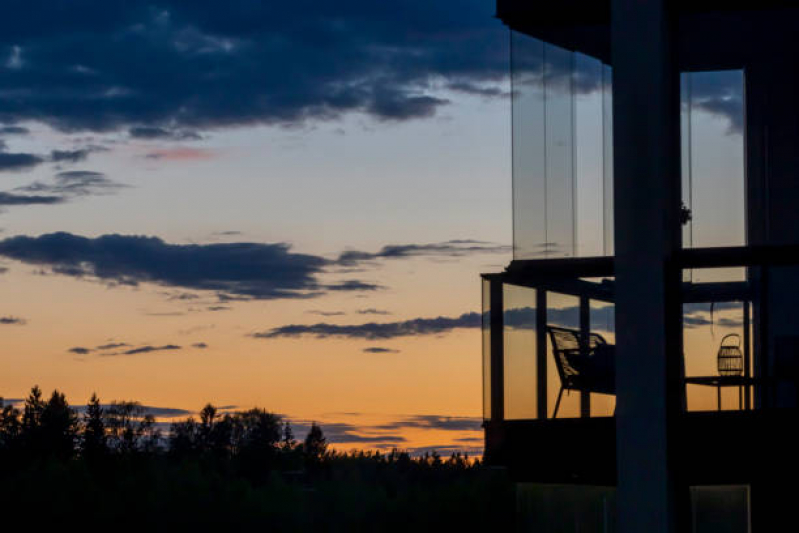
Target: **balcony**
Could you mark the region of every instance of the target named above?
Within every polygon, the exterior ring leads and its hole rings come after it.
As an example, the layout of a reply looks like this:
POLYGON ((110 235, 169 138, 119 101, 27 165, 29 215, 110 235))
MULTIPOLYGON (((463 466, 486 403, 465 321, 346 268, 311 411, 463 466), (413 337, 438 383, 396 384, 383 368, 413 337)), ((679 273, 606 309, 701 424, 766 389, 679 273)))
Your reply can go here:
MULTIPOLYGON (((613 261, 612 257, 514 261, 504 273, 484 275, 484 411, 487 458, 508 466, 519 481, 615 485, 615 402, 613 375, 615 334, 613 261)), ((793 281, 799 268, 799 246, 708 248, 684 250, 678 257, 684 280, 680 292, 683 354, 676 354, 683 370, 677 387, 684 409, 676 423, 681 460, 694 485, 709 483, 748 484, 780 468, 772 459, 775 447, 799 446, 799 439, 786 436, 785 424, 799 413, 799 339, 783 316, 792 312, 799 297, 799 284, 793 281)))

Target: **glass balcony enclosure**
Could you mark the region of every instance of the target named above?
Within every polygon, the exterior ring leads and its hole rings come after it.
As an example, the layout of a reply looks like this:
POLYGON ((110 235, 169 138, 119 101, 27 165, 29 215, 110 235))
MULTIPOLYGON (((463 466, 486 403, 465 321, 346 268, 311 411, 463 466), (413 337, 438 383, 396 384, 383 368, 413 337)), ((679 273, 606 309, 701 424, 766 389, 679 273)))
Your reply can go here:
POLYGON ((607 255, 612 253, 612 155, 610 69, 596 59, 552 45, 518 32, 511 32, 513 166, 514 259, 525 259, 607 255))
MULTIPOLYGON (((519 32, 511 32, 513 216, 514 260, 602 256, 613 255, 613 178, 612 69, 597 59, 547 43, 519 32)), ((682 187, 686 218, 683 230, 683 246, 687 248, 741 246, 746 244, 746 224, 744 136, 744 74, 742 70, 686 72, 681 75, 682 187)))

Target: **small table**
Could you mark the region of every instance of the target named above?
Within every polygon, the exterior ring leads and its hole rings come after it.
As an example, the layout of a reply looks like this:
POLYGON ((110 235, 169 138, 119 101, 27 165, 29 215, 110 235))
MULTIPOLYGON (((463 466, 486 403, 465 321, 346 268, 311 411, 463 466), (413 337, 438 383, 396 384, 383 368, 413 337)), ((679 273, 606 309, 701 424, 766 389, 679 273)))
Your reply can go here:
POLYGON ((700 376, 686 377, 684 380, 686 385, 690 384, 697 385, 709 386, 717 388, 717 394, 718 410, 721 411, 721 387, 737 386, 739 389, 739 410, 743 409, 743 393, 744 387, 748 388, 755 384, 756 380, 754 377, 750 377, 742 376, 700 376))

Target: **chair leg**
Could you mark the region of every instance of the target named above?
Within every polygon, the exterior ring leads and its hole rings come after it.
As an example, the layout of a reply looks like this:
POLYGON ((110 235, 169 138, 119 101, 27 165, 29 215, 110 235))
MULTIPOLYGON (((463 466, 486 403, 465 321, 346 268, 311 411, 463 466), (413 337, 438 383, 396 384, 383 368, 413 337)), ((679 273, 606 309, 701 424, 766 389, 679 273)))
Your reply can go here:
POLYGON ((556 418, 561 400, 562 398, 563 391, 563 387, 562 386, 559 392, 555 407, 554 413, 553 414, 553 418, 556 418))

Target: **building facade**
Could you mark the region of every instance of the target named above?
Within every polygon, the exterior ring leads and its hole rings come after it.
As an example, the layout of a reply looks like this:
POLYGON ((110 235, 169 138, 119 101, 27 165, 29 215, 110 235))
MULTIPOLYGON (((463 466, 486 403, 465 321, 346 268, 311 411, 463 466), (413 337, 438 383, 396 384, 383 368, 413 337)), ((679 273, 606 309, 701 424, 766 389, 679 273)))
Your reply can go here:
POLYGON ((487 461, 506 467, 519 484, 519 509, 533 531, 709 532, 781 531, 791 527, 793 482, 799 445, 794 429, 799 403, 799 84, 799 8, 785 1, 738 2, 655 0, 497 0, 497 15, 511 30, 514 259, 503 272, 483 275, 484 411, 487 461))

